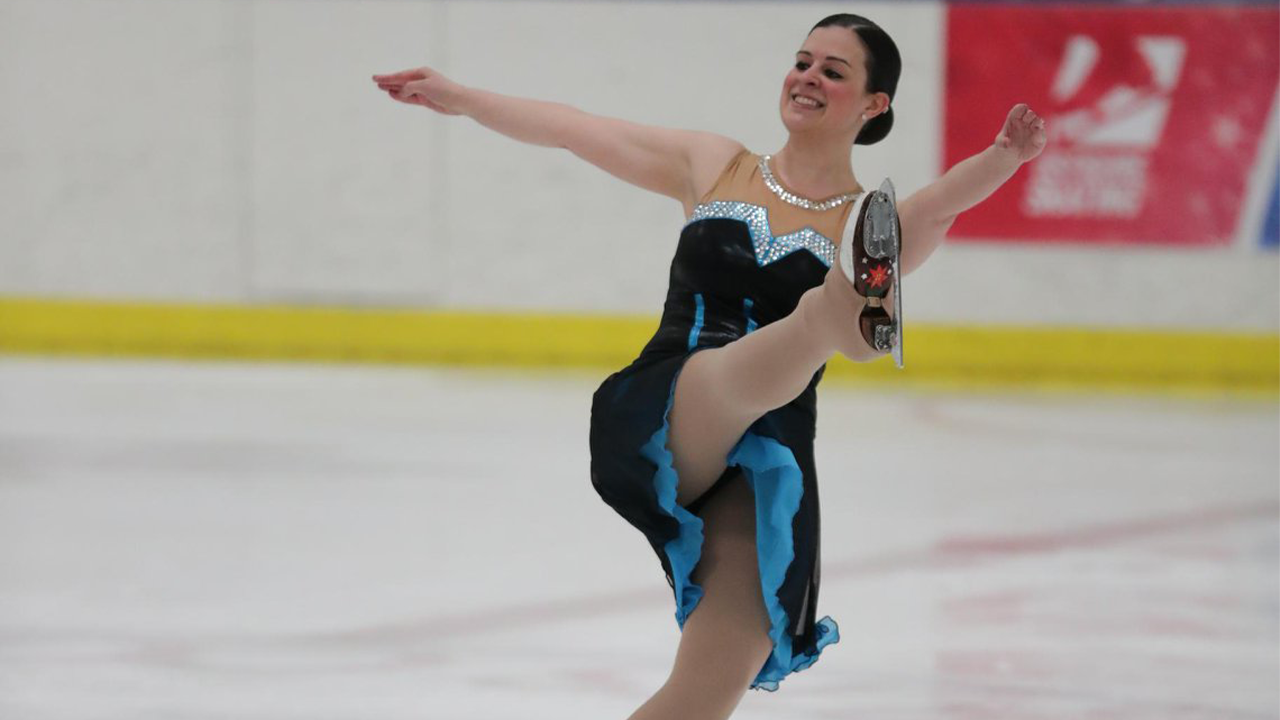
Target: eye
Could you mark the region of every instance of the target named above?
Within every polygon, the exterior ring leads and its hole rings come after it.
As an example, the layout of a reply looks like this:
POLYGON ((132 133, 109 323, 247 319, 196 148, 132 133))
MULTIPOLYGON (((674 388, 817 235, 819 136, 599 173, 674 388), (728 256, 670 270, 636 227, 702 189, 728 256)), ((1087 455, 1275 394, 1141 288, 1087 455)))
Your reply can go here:
POLYGON ((810 66, 808 62, 802 61, 797 61, 795 64, 795 68, 802 71, 806 69, 810 66))
POLYGON ((826 71, 826 75, 831 78, 836 79, 842 79, 843 76, 833 70, 829 69, 826 71))

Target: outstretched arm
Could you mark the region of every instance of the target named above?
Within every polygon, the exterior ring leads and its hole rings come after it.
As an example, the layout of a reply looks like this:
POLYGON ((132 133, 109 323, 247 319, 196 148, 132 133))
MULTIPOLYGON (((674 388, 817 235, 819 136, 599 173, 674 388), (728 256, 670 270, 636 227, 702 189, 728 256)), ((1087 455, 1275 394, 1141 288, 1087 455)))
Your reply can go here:
POLYGON ((687 206, 697 197, 704 177, 714 177, 738 146, 734 141, 709 133, 656 127, 590 114, 566 104, 514 97, 459 85, 428 67, 389 75, 372 76, 377 85, 398 101, 422 105, 444 114, 469 116, 484 126, 522 142, 548 147, 562 147, 624 181, 680 201, 687 206))
POLYGON ((1038 156, 1046 144, 1045 123, 1026 104, 1017 104, 1010 112, 993 145, 955 165, 940 178, 899 203, 899 216, 903 241, 901 264, 903 274, 909 273, 924 262, 940 244, 957 216, 986 199, 1010 178, 1022 164, 1038 156))

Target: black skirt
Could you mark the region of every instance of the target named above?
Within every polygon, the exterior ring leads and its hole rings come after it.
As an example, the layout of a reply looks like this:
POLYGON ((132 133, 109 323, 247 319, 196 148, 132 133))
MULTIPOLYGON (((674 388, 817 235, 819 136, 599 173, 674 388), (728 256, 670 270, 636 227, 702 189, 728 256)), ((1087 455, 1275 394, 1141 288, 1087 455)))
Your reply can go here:
POLYGON ((839 641, 838 625, 829 617, 816 619, 820 559, 818 494, 813 462, 816 386, 821 370, 800 398, 757 419, 729 453, 726 472, 711 489, 686 508, 676 503, 677 476, 667 444, 668 418, 678 373, 695 350, 679 353, 644 352, 634 363, 608 377, 593 395, 590 434, 592 484, 605 502, 645 536, 658 557, 674 595, 676 620, 680 629, 703 595, 702 587, 692 582, 691 575, 701 556, 703 525, 698 508, 730 478, 741 472, 755 494, 757 545, 762 591, 769 618, 773 650, 750 687, 774 692, 783 678, 814 663, 825 646, 839 641))

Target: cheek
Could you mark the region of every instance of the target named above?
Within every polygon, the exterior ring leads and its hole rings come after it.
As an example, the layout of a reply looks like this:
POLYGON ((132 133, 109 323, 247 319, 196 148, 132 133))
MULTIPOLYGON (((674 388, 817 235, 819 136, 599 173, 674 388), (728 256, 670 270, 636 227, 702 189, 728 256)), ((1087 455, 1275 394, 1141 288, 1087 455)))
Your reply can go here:
POLYGON ((795 86, 797 79, 797 74, 793 71, 788 73, 782 84, 780 95, 780 100, 784 105, 789 99, 791 89, 795 86))
POLYGON ((857 99, 856 95, 846 83, 836 84, 832 83, 828 87, 827 95, 828 101, 828 105, 840 109, 844 109, 853 106, 857 99))

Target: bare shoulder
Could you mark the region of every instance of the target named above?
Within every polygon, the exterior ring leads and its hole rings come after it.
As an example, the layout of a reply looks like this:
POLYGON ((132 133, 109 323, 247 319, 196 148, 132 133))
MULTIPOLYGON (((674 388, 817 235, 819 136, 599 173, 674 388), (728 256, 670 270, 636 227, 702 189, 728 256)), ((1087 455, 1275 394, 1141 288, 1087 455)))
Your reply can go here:
POLYGON ((731 138, 707 132, 695 132, 692 137, 689 149, 690 173, 690 195, 686 200, 686 215, 691 214, 693 205, 712 188, 727 165, 740 153, 746 149, 743 144, 731 138))

